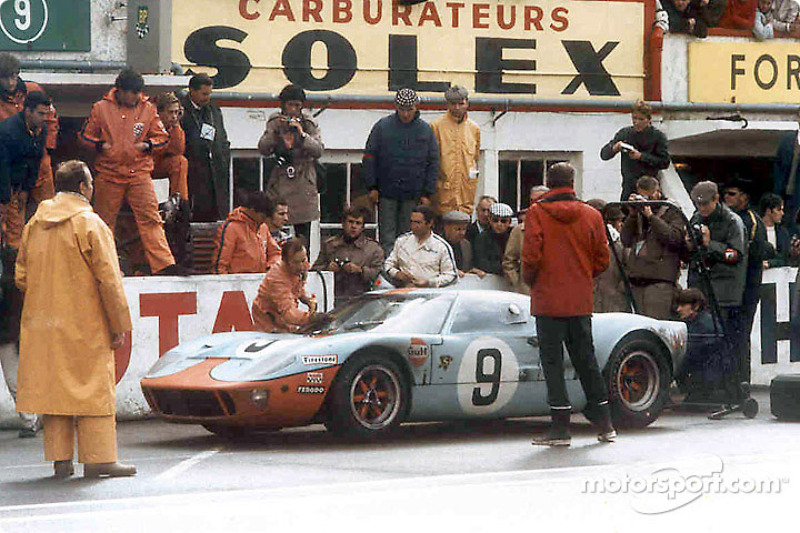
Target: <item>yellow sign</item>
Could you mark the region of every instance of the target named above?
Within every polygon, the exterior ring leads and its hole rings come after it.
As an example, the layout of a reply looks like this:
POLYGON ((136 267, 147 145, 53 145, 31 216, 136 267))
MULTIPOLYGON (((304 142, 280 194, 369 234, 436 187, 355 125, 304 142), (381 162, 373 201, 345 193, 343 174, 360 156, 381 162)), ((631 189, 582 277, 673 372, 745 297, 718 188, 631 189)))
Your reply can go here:
POLYGON ((441 93, 451 84, 465 85, 474 95, 507 95, 572 99, 600 98, 630 100, 642 97, 644 84, 643 63, 643 1, 520 0, 480 1, 473 0, 431 1, 406 7, 391 0, 173 0, 173 61, 196 72, 205 71, 214 76, 216 89, 274 93, 291 81, 310 91, 355 94, 387 94, 403 87, 414 87, 418 92, 441 93))
POLYGON ((797 44, 778 42, 698 42, 689 42, 689 100, 693 102, 716 103, 728 102, 743 103, 798 103, 800 96, 800 49, 797 44))

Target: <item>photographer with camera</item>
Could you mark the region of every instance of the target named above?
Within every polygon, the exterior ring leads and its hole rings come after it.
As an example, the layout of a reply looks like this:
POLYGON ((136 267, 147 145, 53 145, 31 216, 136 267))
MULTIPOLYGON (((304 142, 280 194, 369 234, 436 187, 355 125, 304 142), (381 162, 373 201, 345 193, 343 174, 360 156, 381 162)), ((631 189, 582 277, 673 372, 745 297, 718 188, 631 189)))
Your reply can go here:
POLYGON ((295 235, 303 236, 308 242, 310 235, 310 226, 312 221, 320 218, 317 181, 317 161, 322 155, 324 148, 318 124, 310 114, 302 112, 306 97, 304 90, 298 85, 290 84, 283 88, 279 95, 281 110, 271 115, 268 120, 265 131, 258 144, 259 152, 274 162, 266 189, 270 199, 283 198, 289 205, 289 223, 294 225, 295 235))
MULTIPOLYGON (((645 205, 631 210, 624 222, 620 233, 622 245, 631 250, 627 260, 627 265, 633 297, 639 313, 659 319, 671 319, 677 280, 680 272, 681 254, 684 247, 686 229, 678 206, 672 208, 665 206, 655 208, 645 205)), ((652 201, 667 200, 662 195, 658 180, 651 176, 641 176, 636 183, 636 192, 630 196, 630 201, 652 201)))
POLYGON ((369 217, 369 211, 363 206, 347 206, 342 214, 342 234, 325 240, 313 268, 315 270, 326 270, 334 273, 335 306, 338 306, 372 289, 373 284, 382 270, 384 258, 383 250, 376 241, 364 235, 364 226, 369 217))
POLYGON ((651 123, 652 107, 644 101, 637 100, 632 107, 632 126, 621 129, 615 135, 601 150, 600 155, 602 160, 606 161, 612 159, 617 153, 621 153, 622 192, 620 197, 620 201, 626 201, 634 190, 637 179, 644 175, 656 176, 659 170, 668 168, 670 161, 667 138, 661 131, 653 127, 651 123))
POLYGON ((697 209, 690 220, 692 235, 687 234, 687 246, 691 256, 688 279, 689 288, 698 288, 707 294, 707 288, 703 284, 699 262, 703 261, 708 270, 713 293, 719 307, 725 333, 736 338, 741 329, 740 309, 744 292, 747 264, 747 246, 744 227, 741 218, 725 205, 719 202, 719 195, 716 183, 709 181, 703 181, 695 185, 690 194, 691 198, 697 209), (699 247, 694 246, 696 241, 699 247))

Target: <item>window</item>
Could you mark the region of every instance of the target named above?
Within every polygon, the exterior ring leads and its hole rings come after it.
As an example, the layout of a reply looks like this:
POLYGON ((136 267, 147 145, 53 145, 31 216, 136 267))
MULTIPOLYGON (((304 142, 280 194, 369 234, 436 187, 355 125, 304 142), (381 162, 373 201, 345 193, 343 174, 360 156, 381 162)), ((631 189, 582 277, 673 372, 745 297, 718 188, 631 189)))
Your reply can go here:
POLYGON ((529 315, 527 309, 522 308, 516 303, 508 301, 491 300, 464 295, 460 299, 450 332, 454 334, 463 333, 523 333, 530 329, 528 322, 529 315))
POLYGON ((367 221, 365 233, 371 237, 377 239, 377 214, 367 197, 367 191, 363 176, 363 170, 361 161, 362 151, 332 151, 325 153, 320 161, 326 169, 326 180, 327 190, 320 198, 321 217, 320 224, 320 238, 323 240, 338 233, 341 228, 341 216, 345 205, 357 205, 365 207, 374 214, 371 219, 367 221))
POLYGON ((501 152, 498 170, 499 201, 509 204, 515 211, 528 207, 528 195, 532 187, 544 184, 545 170, 560 162, 569 162, 576 165, 575 155, 567 153, 532 152, 528 153, 516 152, 501 152))

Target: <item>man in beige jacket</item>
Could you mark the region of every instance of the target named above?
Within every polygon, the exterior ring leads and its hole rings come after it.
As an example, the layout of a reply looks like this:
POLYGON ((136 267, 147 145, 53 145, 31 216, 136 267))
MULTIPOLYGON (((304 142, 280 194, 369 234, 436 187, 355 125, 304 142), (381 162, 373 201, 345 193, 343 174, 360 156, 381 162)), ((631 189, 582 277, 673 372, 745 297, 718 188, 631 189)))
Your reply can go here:
MULTIPOLYGON (((528 295, 530 294, 530 287, 523 280, 521 276, 521 266, 522 246, 524 235, 524 221, 520 221, 512 230, 508 240, 502 262, 503 272, 512 285, 515 292, 528 295)), ((549 190, 545 185, 539 185, 532 188, 530 194, 530 203, 533 203, 549 190)))
POLYGON ((84 466, 84 476, 88 478, 136 475, 136 467, 117 463, 115 416, 115 371, 113 350, 122 345, 125 333, 131 330, 130 314, 123 287, 113 235, 101 218, 93 212, 90 202, 93 192, 92 177, 87 166, 79 161, 67 161, 58 168, 55 181, 56 197, 42 203, 24 230, 16 265, 15 283, 25 295, 21 326, 17 410, 43 415, 45 459, 54 462, 55 478, 66 478, 74 473, 73 463, 75 432, 77 427, 78 459, 84 466))

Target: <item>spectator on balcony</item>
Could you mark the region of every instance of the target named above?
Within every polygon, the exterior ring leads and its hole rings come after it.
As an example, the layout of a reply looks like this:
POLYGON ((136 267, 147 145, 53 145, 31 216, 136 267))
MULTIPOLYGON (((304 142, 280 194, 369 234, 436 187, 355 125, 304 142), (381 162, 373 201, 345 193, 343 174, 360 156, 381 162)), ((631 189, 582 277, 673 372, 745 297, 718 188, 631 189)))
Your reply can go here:
POLYGON ((668 168, 670 161, 667 138, 661 131, 652 126, 651 120, 652 110, 651 106, 643 101, 637 100, 631 109, 632 125, 621 129, 615 135, 601 150, 600 155, 604 161, 612 159, 617 153, 621 153, 622 192, 620 199, 625 202, 635 190, 635 185, 638 178, 644 175, 656 176, 660 170, 668 168))
POLYGON ((771 6, 768 17, 770 23, 773 31, 785 34, 790 34, 795 37, 800 36, 800 22, 797 20, 800 13, 800 4, 795 0, 773 0, 771 6))
POLYGON ((758 0, 728 0, 725 6, 725 10, 719 22, 719 27, 728 29, 753 30, 758 0))
POLYGON ((474 253, 474 261, 475 267, 487 273, 499 275, 503 275, 502 261, 511 230, 511 218, 514 212, 506 203, 493 203, 490 209, 490 230, 482 232, 475 240, 474 253))
POLYGON ((717 26, 725 10, 726 0, 664 0, 663 6, 667 12, 669 19, 669 32, 674 33, 684 33, 703 38, 707 36, 707 28, 717 26))
POLYGON ((269 267, 279 259, 279 254, 273 253, 270 258, 273 263, 268 263, 267 248, 258 234, 258 229, 267 219, 269 213, 274 209, 265 192, 239 190, 241 204, 231 212, 219 230, 215 239, 214 264, 214 273, 221 274, 250 273, 266 272, 269 267))
POLYGON ((489 229, 490 211, 490 206, 497 201, 494 197, 485 195, 481 196, 476 207, 476 220, 468 226, 466 236, 474 248, 475 241, 479 234, 489 229))
POLYGON ((790 263, 791 253, 791 241, 789 233, 785 227, 781 225, 784 215, 784 204, 782 199, 777 195, 770 193, 762 195, 759 205, 759 209, 766 231, 768 241, 776 251, 775 255, 770 259, 765 260, 763 264, 763 268, 770 268, 786 266, 790 263))
POLYGON ((758 0, 753 29, 753 33, 757 40, 764 40, 774 38, 774 29, 773 29, 771 16, 772 0, 758 0))

